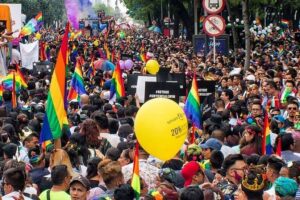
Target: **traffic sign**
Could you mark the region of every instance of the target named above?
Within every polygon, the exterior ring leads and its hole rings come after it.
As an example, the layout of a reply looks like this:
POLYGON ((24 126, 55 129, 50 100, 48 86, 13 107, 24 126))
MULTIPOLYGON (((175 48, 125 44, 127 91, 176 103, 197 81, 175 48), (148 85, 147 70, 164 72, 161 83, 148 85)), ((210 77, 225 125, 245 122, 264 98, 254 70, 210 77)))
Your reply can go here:
POLYGON ((210 15, 208 16, 207 16, 203 23, 203 29, 206 34, 212 37, 216 37, 221 35, 224 34, 225 28, 226 26, 224 18, 218 15, 210 15))
POLYGON ((223 0, 203 0, 202 3, 203 7, 207 12, 209 14, 217 14, 221 12, 222 12, 225 6, 225 1, 223 0))

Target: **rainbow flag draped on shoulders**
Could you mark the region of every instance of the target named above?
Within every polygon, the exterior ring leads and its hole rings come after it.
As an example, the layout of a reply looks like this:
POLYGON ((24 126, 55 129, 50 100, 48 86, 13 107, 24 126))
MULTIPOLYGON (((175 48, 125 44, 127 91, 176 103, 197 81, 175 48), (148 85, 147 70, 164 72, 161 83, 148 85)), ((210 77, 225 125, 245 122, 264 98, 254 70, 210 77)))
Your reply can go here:
POLYGON ((134 158, 133 169, 133 173, 131 185, 134 191, 135 195, 135 199, 138 200, 140 199, 141 188, 140 184, 139 167, 139 157, 138 159, 139 153, 139 146, 138 141, 136 144, 134 158))
POLYGON ((70 88, 67 99, 70 100, 76 99, 78 100, 80 99, 80 95, 85 94, 86 94, 85 88, 84 85, 83 76, 81 66, 81 62, 79 61, 77 61, 74 73, 72 77, 70 88))
POLYGON ((198 88, 197 83, 196 76, 195 73, 192 81, 192 85, 185 103, 184 110, 185 113, 187 117, 192 123, 194 125, 198 128, 201 128, 201 122, 202 124, 200 109, 200 98, 198 94, 198 88))
POLYGON ((110 99, 114 99, 112 98, 116 97, 116 99, 120 99, 121 97, 125 97, 125 93, 124 82, 122 76, 122 72, 120 68, 119 62, 118 61, 115 69, 113 73, 113 76, 111 80, 110 95, 110 99))
POLYGON ((59 139, 62 135, 64 129, 68 126, 68 122, 64 103, 65 99, 66 71, 66 60, 67 56, 68 42, 69 24, 67 24, 65 32, 57 59, 53 74, 51 79, 50 88, 48 93, 46 110, 45 117, 44 117, 42 130, 40 134, 40 142, 42 146, 46 146, 49 141, 53 139, 59 139))
POLYGON ((268 112, 266 112, 264 119, 264 128, 263 133, 262 150, 262 155, 271 155, 273 152, 271 142, 270 132, 271 133, 269 126, 268 112))

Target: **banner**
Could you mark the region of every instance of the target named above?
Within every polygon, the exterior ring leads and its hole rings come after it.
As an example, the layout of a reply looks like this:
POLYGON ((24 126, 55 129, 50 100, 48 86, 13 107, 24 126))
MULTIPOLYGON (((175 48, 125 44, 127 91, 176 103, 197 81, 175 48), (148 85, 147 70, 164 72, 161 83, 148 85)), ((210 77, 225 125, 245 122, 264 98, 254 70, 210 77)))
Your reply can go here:
POLYGON ((145 101, 145 88, 146 82, 156 82, 157 78, 154 76, 138 76, 136 92, 139 98, 141 103, 144 103, 145 101))
POLYGON ((179 84, 179 95, 182 96, 186 96, 186 77, 184 73, 169 73, 170 69, 171 68, 160 68, 159 72, 156 74, 157 80, 157 82, 166 82, 175 83, 179 84))
POLYGON ((26 68, 30 70, 34 69, 33 68, 33 63, 39 61, 39 45, 38 41, 35 41, 35 42, 28 44, 24 44, 20 43, 20 50, 22 63, 22 67, 26 68))
MULTIPOLYGON (((206 48, 206 36, 204 35, 194 35, 193 38, 193 46, 195 54, 206 55, 209 53, 212 53, 213 49, 213 38, 211 37, 207 37, 208 41, 207 40, 208 48, 206 48)), ((222 35, 218 37, 216 37, 216 53, 219 54, 227 56, 229 53, 229 36, 227 35, 222 35)))
POLYGON ((126 94, 129 95, 135 96, 136 93, 137 81, 139 74, 129 74, 127 77, 127 83, 125 84, 126 94))
POLYGON ((145 91, 145 101, 155 98, 161 97, 162 98, 167 98, 173 100, 178 103, 179 103, 179 85, 176 81, 176 83, 156 82, 146 82, 145 91))

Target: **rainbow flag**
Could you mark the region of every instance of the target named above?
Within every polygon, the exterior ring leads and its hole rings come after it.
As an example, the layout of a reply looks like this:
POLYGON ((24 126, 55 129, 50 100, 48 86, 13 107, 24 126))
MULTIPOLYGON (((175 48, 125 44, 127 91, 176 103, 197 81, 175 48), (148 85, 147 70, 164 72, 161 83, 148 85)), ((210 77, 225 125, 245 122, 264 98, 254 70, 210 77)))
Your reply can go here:
POLYGON ((145 63, 146 63, 147 59, 146 58, 146 54, 142 53, 140 53, 138 57, 139 60, 145 63))
POLYGON ((3 101, 3 87, 4 86, 0 85, 0 105, 2 105, 3 101))
POLYGON ((20 70, 19 66, 17 64, 16 67, 16 74, 21 83, 21 87, 23 88, 27 88, 28 86, 22 73, 20 70))
POLYGON ((282 26, 287 28, 289 25, 289 20, 285 19, 281 19, 281 21, 280 21, 282 26))
POLYGON ((104 44, 104 48, 106 55, 106 59, 110 60, 111 62, 112 60, 111 53, 108 47, 107 43, 104 44))
POLYGON ((110 95, 110 99, 112 99, 115 95, 117 100, 118 99, 125 96, 125 91, 124 84, 122 76, 122 74, 119 63, 118 61, 115 69, 113 73, 113 76, 111 80, 110 95))
POLYGON ((15 109, 17 106, 17 102, 16 87, 16 81, 15 74, 13 71, 13 77, 12 92, 12 107, 15 109))
POLYGON ((20 77, 15 75, 15 72, 11 72, 3 79, 2 83, 4 90, 13 91, 13 89, 15 89, 15 91, 19 92, 21 88, 21 81, 20 77), (14 82, 15 80, 15 84, 14 82), (14 86, 15 88, 13 88, 14 86))
POLYGON ((271 139, 270 134, 269 121, 268 116, 268 112, 266 112, 264 119, 264 129, 263 133, 262 150, 262 155, 271 155, 273 151, 272 150, 271 139))
POLYGON ((67 99, 70 100, 76 99, 78 100, 80 99, 80 95, 85 94, 86 94, 83 78, 81 66, 79 61, 77 61, 74 73, 72 77, 70 88, 67 99))
POLYGON ((53 145, 51 141, 52 140, 46 140, 48 141, 44 141, 41 145, 42 149, 47 152, 51 152, 51 149, 49 148, 53 147, 53 145))
POLYGON ((195 73, 192 81, 192 85, 187 98, 186 103, 185 101, 184 111, 189 121, 190 120, 197 128, 201 128, 201 122, 200 103, 200 98, 198 94, 198 88, 197 83, 196 76, 195 73))
POLYGON ((53 139, 57 139, 61 137, 64 127, 68 126, 68 122, 65 107, 65 101, 66 69, 66 63, 68 44, 69 22, 67 24, 65 32, 57 59, 53 74, 51 80, 50 88, 48 93, 47 102, 46 112, 44 117, 42 130, 40 134, 40 143, 43 144, 43 142, 53 139))
POLYGON ((89 68, 87 74, 88 77, 90 77, 90 79, 94 77, 96 75, 96 71, 94 65, 94 58, 92 58, 89 68))
POLYGON ((31 35, 31 34, 36 32, 40 30, 43 22, 42 21, 42 14, 40 11, 36 17, 31 19, 32 20, 29 20, 27 24, 22 28, 20 33, 19 36, 20 37, 31 35))
POLYGON ((141 188, 140 184, 139 167, 139 145, 140 144, 136 143, 135 153, 134 155, 133 172, 132 180, 131 185, 134 191, 135 195, 135 199, 139 200, 140 198, 141 188))
POLYGON ((281 103, 284 103, 282 104, 287 103, 287 98, 292 92, 290 88, 286 87, 283 92, 281 96, 281 103))
POLYGON ((43 17, 42 12, 40 12, 36 15, 35 19, 37 22, 36 30, 38 30, 36 31, 40 30, 43 24, 43 17))

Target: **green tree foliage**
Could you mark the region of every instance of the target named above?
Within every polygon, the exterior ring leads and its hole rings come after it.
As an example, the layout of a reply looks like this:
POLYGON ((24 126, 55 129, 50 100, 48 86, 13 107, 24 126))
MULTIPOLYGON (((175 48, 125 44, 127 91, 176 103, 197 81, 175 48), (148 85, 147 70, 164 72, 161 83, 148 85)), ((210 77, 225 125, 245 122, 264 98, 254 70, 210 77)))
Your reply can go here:
POLYGON ((43 12, 44 21, 45 23, 50 25, 51 24, 56 20, 61 20, 65 19, 66 15, 65 14, 64 0, 4 0, 0 2, 3 3, 18 3, 22 4, 22 13, 24 13, 27 17, 27 21, 35 16, 39 11, 43 12))
POLYGON ((110 6, 106 6, 106 5, 102 3, 99 3, 95 5, 94 8, 94 9, 96 13, 100 11, 104 10, 106 14, 107 15, 111 16, 114 15, 115 10, 111 7, 110 6))

